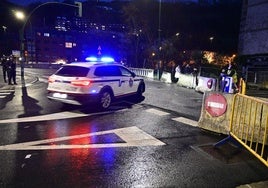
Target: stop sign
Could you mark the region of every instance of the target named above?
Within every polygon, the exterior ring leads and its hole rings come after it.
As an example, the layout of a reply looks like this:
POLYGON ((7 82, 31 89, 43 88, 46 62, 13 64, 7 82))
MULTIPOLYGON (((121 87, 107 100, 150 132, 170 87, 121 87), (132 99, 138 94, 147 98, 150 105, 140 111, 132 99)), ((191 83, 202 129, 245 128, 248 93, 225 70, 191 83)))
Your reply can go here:
POLYGON ((205 108, 208 113, 213 117, 217 117, 223 115, 226 111, 227 107, 227 103, 226 99, 223 95, 216 93, 217 94, 213 93, 215 94, 210 94, 205 100, 205 108))

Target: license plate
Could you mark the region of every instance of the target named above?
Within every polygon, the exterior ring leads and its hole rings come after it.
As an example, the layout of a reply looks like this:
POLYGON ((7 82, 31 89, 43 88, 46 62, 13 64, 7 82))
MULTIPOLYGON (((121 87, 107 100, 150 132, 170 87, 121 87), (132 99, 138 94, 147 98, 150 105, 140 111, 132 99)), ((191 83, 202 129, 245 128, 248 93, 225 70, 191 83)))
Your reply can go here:
POLYGON ((77 88, 75 87, 70 87, 66 88, 66 91, 72 91, 73 92, 77 90, 77 88))

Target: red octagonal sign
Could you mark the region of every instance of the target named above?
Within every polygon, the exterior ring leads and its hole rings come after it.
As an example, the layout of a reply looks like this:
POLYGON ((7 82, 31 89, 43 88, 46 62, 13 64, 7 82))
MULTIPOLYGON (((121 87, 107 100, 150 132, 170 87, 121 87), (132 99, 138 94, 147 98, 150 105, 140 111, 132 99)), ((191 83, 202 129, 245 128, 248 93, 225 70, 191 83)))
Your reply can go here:
POLYGON ((227 107, 227 103, 226 99, 223 95, 219 94, 212 94, 208 96, 205 101, 205 108, 208 113, 213 117, 217 117, 223 115, 226 111, 227 107))

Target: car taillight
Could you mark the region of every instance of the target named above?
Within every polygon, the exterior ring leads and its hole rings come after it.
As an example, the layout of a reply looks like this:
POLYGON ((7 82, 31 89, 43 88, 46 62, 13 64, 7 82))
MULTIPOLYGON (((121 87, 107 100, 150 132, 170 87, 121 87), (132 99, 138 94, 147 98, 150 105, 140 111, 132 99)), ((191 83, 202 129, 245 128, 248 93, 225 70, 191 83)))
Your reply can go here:
POLYGON ((72 83, 70 84, 77 86, 89 86, 90 85, 90 81, 88 80, 75 80, 70 82, 72 83))
POLYGON ((55 82, 55 77, 54 79, 51 75, 48 79, 48 83, 52 83, 55 82))

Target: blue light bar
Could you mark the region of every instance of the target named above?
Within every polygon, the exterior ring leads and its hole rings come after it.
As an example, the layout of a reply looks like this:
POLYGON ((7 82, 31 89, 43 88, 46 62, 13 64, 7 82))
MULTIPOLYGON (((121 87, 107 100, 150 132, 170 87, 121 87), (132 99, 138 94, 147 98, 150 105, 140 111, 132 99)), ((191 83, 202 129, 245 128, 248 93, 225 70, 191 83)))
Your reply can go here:
POLYGON ((89 56, 91 57, 87 57, 86 60, 87 61, 92 62, 96 62, 109 63, 113 63, 114 62, 114 58, 107 56, 103 56, 105 57, 98 58, 94 56, 89 56))
POLYGON ((106 63, 110 62, 114 62, 114 59, 111 57, 103 57, 99 60, 101 60, 101 62, 106 62, 106 63))
POLYGON ((90 61, 94 62, 98 61, 97 57, 91 56, 89 57, 88 58, 87 56, 86 61, 90 61))

